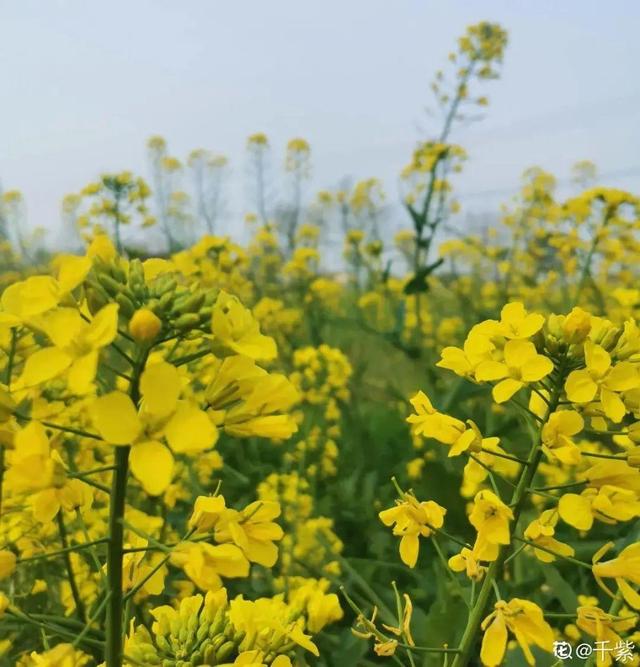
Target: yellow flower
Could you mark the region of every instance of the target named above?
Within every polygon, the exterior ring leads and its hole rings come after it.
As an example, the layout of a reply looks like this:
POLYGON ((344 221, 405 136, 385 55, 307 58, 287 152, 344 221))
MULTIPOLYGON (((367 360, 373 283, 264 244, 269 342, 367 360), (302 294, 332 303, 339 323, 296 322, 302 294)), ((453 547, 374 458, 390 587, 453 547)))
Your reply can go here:
POLYGON ((249 648, 264 650, 268 652, 272 649, 271 645, 275 637, 279 646, 283 637, 315 655, 319 655, 318 648, 308 635, 304 633, 304 618, 291 619, 291 610, 280 596, 273 598, 260 598, 254 601, 245 600, 241 594, 229 603, 229 618, 233 626, 244 638, 240 643, 240 651, 249 648))
POLYGON ((222 577, 231 578, 243 578, 249 575, 250 565, 240 548, 232 544, 211 545, 204 542, 181 542, 173 551, 171 555, 171 563, 177 567, 181 567, 190 579, 203 591, 216 591, 222 588, 222 577))
POLYGON ((567 465, 575 465, 580 462, 581 454, 576 444, 570 438, 584 429, 584 420, 580 414, 572 410, 559 410, 550 415, 542 429, 542 440, 543 450, 550 460, 558 460, 567 465))
POLYGON ((637 388, 640 384, 640 377, 636 367, 629 362, 621 362, 613 366, 608 351, 587 339, 584 344, 584 351, 586 368, 572 371, 567 378, 565 385, 565 390, 568 400, 580 404, 590 403, 598 396, 604 412, 607 417, 617 423, 621 421, 626 413, 624 402, 617 392, 622 392, 637 388))
POLYGON ((69 643, 59 644, 53 648, 42 653, 32 652, 29 656, 32 662, 33 667, 82 667, 91 661, 91 657, 79 650, 69 643))
MULTIPOLYGON (((6 595, 2 592, 0 592, 0 619, 3 617, 4 613, 9 606, 9 600, 6 595)), ((3 653, 0 650, 0 656, 1 658, 3 653)))
POLYGON ((587 488, 580 494, 565 494, 560 498, 558 509, 561 519, 578 530, 590 530, 595 519, 608 524, 614 524, 618 521, 628 521, 640 515, 640 501, 634 491, 609 485, 604 485, 598 489, 594 488, 587 488))
POLYGON ((6 549, 2 549, 0 552, 0 580, 7 578, 12 575, 16 568, 17 558, 16 554, 6 549))
POLYGON ((15 493, 26 495, 26 503, 31 509, 35 518, 43 524, 52 520, 62 508, 69 510, 90 506, 93 496, 91 487, 78 479, 71 479, 67 477, 65 464, 56 450, 52 449, 44 427, 38 422, 32 421, 24 428, 19 430, 15 436, 15 448, 12 452, 6 475, 7 488, 15 493))
POLYGON ((260 333, 259 326, 249 310, 241 304, 237 298, 221 290, 214 305, 211 323, 211 330, 216 340, 216 350, 223 353, 226 348, 238 354, 247 356, 253 359, 262 359, 267 360, 275 358, 277 354, 275 340, 260 333))
POLYGON ((27 358, 22 374, 17 383, 18 387, 31 387, 50 380, 66 371, 69 389, 75 394, 86 394, 91 390, 97 370, 100 350, 111 343, 117 334, 118 304, 108 304, 97 313, 91 322, 86 322, 78 310, 71 308, 58 308, 42 317, 41 326, 54 346, 41 348, 27 358))
POLYGON ((463 547, 459 553, 449 558, 448 564, 452 571, 457 572, 465 572, 466 576, 473 580, 477 581, 481 580, 484 575, 486 568, 480 565, 476 548, 470 549, 463 547))
POLYGON ((195 501, 193 512, 189 520, 189 527, 197 529, 198 532, 210 532, 215 526, 226 507, 224 496, 217 496, 198 496, 195 501))
MULTIPOLYGON (((577 617, 576 624, 578 628, 595 639, 602 646, 614 646, 621 642, 620 634, 634 627, 637 621, 636 615, 632 615, 628 618, 615 617, 594 606, 579 606, 577 610, 577 617)), ((596 667, 608 667, 613 664, 612 651, 596 651, 596 667)))
POLYGON ((419 536, 428 537, 436 530, 443 526, 446 509, 442 507, 433 501, 418 501, 412 493, 405 493, 402 498, 396 501, 396 506, 380 512, 379 517, 385 526, 394 525, 393 534, 401 537, 399 550, 402 561, 411 568, 415 567, 419 552, 419 536))
POLYGON ((493 398, 498 403, 502 403, 508 400, 528 383, 536 382, 547 376, 553 369, 553 364, 550 359, 537 353, 535 346, 529 341, 519 340, 508 340, 504 347, 504 361, 484 361, 476 368, 475 377, 479 382, 501 380, 493 389, 493 398))
POLYGON ((527 313, 523 304, 519 302, 512 302, 504 306, 501 311, 500 330, 501 335, 508 339, 525 339, 529 338, 538 332, 544 324, 545 319, 543 315, 535 313, 527 313))
POLYGON ((306 614, 307 620, 306 628, 313 633, 318 633, 326 626, 343 618, 343 612, 337 595, 333 593, 326 593, 331 583, 326 579, 314 579, 299 577, 285 577, 281 585, 289 589, 288 604, 294 609, 306 614))
POLYGON ((495 349, 495 345, 491 342, 487 336, 476 333, 472 330, 465 341, 462 349, 450 346, 444 348, 441 353, 441 359, 436 366, 450 370, 462 377, 474 377, 476 369, 481 363, 492 359, 491 353, 495 349))
POLYGON ((630 584, 640 585, 640 541, 623 548, 617 558, 603 562, 599 562, 602 557, 614 544, 608 543, 594 555, 592 571, 597 581, 611 596, 615 597, 602 582, 602 578, 614 578, 626 602, 635 609, 640 609, 640 594, 630 584))
POLYGON ((566 341, 571 344, 578 344, 583 342, 588 335, 591 329, 591 314, 578 307, 574 307, 568 315, 566 315, 562 324, 562 330, 566 341))
POLYGON ((559 517, 558 511, 552 509, 543 511, 539 517, 531 522, 524 532, 525 539, 538 545, 543 548, 537 549, 533 548, 534 555, 543 563, 549 563, 555 561, 557 555, 559 557, 574 556, 575 550, 570 546, 561 542, 554 538, 555 530, 559 517))
MULTIPOLYGON (((262 651, 258 650, 242 651, 232 663, 225 663, 220 665, 220 667, 269 667, 263 660, 266 659, 266 654, 262 651)), ((278 655, 274 660, 269 662, 270 667, 292 667, 291 659, 285 655, 278 655)))
POLYGON ((292 384, 285 376, 277 374, 269 374, 256 379, 247 388, 247 393, 222 415, 220 423, 229 435, 237 437, 248 437, 254 435, 278 440, 288 438, 299 429, 291 415, 285 414, 296 403, 300 400, 300 395, 292 384))
POLYGON ((284 535, 282 528, 272 520, 280 515, 281 510, 279 502, 258 500, 252 503, 240 512, 229 508, 223 512, 215 527, 215 538, 217 542, 223 543, 230 542, 239 547, 250 562, 254 562, 267 567, 273 567, 277 561, 278 549, 274 542, 282 539, 284 535))
MULTIPOLYGON (((474 504, 469 519, 471 523, 475 528, 478 534, 478 539, 481 545, 485 543, 493 546, 510 544, 509 522, 514 518, 512 510, 506 505, 491 491, 484 490, 477 493, 474 499, 474 504)), ((485 560, 484 550, 479 546, 481 557, 485 560)))
POLYGON ((410 400, 417 413, 409 416, 406 420, 413 425, 413 434, 435 439, 442 443, 450 446, 448 457, 456 456, 466 451, 478 452, 485 448, 494 448, 499 442, 499 438, 483 438, 476 424, 468 419, 466 424, 460 420, 437 411, 433 406, 424 392, 420 391, 410 400))
POLYGON ((550 653, 553 647, 554 635, 553 630, 544 619, 542 609, 532 602, 522 599, 514 598, 507 602, 501 600, 496 603, 493 612, 484 619, 481 626, 484 632, 480 655, 481 660, 485 667, 497 667, 502 664, 507 645, 508 631, 514 635, 524 654, 526 660, 529 665, 536 665, 530 646, 534 645, 550 653))
POLYGON ((129 396, 119 391, 111 392, 96 399, 91 406, 90 411, 95 427, 102 438, 112 445, 131 445, 130 462, 132 472, 149 495, 159 495, 170 485, 175 460, 172 453, 196 454, 211 448, 217 440, 217 430, 205 412, 192 401, 179 400, 181 385, 178 369, 164 361, 147 366, 142 374, 140 382, 141 408, 139 412, 129 396), (163 435, 170 447, 170 451, 161 441, 163 435))
POLYGON ((135 311, 129 323, 129 331, 133 338, 140 342, 149 342, 154 340, 160 331, 162 325, 161 321, 150 309, 142 308, 135 311))
POLYGON ((33 276, 23 281, 16 282, 8 286, 2 293, 0 300, 2 307, 0 314, 0 323, 12 326, 31 321, 34 317, 39 316, 57 306, 62 296, 59 283, 51 276, 33 276))
POLYGON ((399 642, 395 639, 390 639, 386 641, 382 642, 375 641, 374 646, 374 652, 379 656, 383 657, 387 657, 395 655, 395 652, 399 642))

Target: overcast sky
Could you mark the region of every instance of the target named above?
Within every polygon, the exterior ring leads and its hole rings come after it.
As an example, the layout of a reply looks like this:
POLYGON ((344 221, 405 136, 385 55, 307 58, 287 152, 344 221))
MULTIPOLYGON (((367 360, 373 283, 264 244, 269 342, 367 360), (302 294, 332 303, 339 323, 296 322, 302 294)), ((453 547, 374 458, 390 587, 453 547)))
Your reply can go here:
POLYGON ((430 102, 429 81, 468 24, 484 19, 501 22, 511 34, 501 80, 483 86, 491 101, 487 118, 453 137, 468 148, 471 158, 458 183, 466 207, 482 211, 495 206, 497 190, 504 199, 516 185, 523 169, 536 163, 565 178, 572 163, 587 158, 597 162, 607 184, 638 190, 640 183, 640 3, 635 0, 607 2, 583 0, 491 0, 477 1, 381 0, 0 0, 0 179, 5 189, 19 188, 26 195, 31 225, 58 226, 60 200, 104 171, 126 169, 147 174, 145 142, 152 133, 166 136, 171 152, 182 159, 192 148, 203 147, 228 155, 233 169, 230 225, 239 225, 246 208, 240 196, 245 175, 244 144, 248 134, 262 130, 270 136, 278 162, 288 137, 305 136, 313 148, 313 188, 333 187, 343 176, 383 178, 391 200, 397 196, 397 174, 431 121, 421 110, 430 102))

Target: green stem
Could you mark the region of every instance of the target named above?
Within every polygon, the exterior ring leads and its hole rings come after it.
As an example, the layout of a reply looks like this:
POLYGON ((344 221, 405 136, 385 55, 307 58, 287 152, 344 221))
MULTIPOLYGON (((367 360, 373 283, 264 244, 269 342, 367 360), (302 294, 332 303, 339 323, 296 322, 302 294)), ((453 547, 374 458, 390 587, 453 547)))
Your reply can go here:
POLYGON ((18 564, 22 564, 31 561, 56 557, 74 551, 79 551, 82 549, 92 547, 96 545, 108 542, 108 539, 105 538, 71 546, 57 551, 38 554, 28 557, 18 559, 18 564))
POLYGON ((86 609, 78 588, 76 579, 73 571, 70 554, 67 531, 61 509, 57 515, 58 527, 61 541, 64 551, 63 555, 67 572, 70 588, 75 605, 77 614, 81 620, 86 622, 86 609))
POLYGON ((108 604, 106 634, 106 661, 107 667, 121 667, 123 656, 123 620, 122 616, 123 600, 123 554, 124 530, 123 521, 125 505, 128 468, 129 446, 120 446, 116 448, 115 457, 116 467, 112 484, 109 523, 109 544, 107 558, 107 574, 109 590, 111 594, 108 604))
MULTIPOLYGON (((124 519, 129 461, 130 446, 117 446, 115 450, 115 468, 112 480, 109 520, 109 541, 107 557, 107 577, 110 594, 107 610, 106 633, 106 667, 122 667, 123 659, 123 645, 124 625, 123 612, 124 604, 123 581, 124 533, 124 519)), ((139 383, 150 349, 143 349, 134 368, 129 394, 136 407, 140 398, 139 383)))
MULTIPOLYGON (((501 547, 497 558, 488 568, 474 607, 471 612, 459 646, 460 652, 453 661, 452 667, 466 667, 470 662, 480 626, 485 615, 486 609, 493 590, 493 585, 501 571, 508 554, 509 544, 501 547)), ((541 439, 542 423, 530 450, 526 463, 522 470, 516 487, 513 493, 510 505, 513 509, 514 518, 511 529, 511 536, 515 533, 519 518, 527 498, 527 491, 531 486, 542 456, 541 439)), ((549 405, 545 419, 556 410, 563 386, 563 373, 564 361, 563 359, 555 390, 549 401, 549 405)))

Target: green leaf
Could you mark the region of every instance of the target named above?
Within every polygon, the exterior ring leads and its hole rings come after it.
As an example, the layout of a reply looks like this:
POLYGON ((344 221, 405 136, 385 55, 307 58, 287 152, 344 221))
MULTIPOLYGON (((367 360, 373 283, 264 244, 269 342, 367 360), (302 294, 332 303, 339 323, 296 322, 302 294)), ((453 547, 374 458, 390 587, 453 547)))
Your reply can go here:
POLYGON ((578 605, 577 596, 572 587, 562 576, 556 567, 550 564, 545 564, 542 570, 547 582, 554 594, 561 604, 566 613, 574 613, 578 605))

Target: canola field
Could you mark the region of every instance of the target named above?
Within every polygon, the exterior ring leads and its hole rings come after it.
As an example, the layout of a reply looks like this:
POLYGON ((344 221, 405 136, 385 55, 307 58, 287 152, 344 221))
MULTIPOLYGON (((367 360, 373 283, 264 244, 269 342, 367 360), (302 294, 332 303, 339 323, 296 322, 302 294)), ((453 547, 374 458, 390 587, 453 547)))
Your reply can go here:
MULTIPOLYGON (((322 191, 309 207, 297 197, 283 210, 267 210, 264 166, 271 148, 268 137, 258 133, 247 140, 256 191, 247 220, 251 241, 239 245, 218 228, 224 158, 195 150, 183 166, 160 136, 148 141, 153 174, 148 182, 128 172, 107 174, 64 201, 65 219, 77 234, 78 252, 46 252, 20 230, 21 194, 3 193, 0 229, 0 665, 21 667, 136 666, 352 667, 389 664, 410 667, 639 664, 640 554, 640 301, 640 200, 632 193, 598 186, 593 164, 576 165, 576 195, 560 199, 552 175, 534 167, 525 173, 521 193, 497 213, 496 225, 475 234, 456 226, 455 174, 464 167, 466 152, 454 139, 461 122, 487 107, 490 88, 497 85, 508 35, 498 24, 481 23, 468 27, 432 83, 443 121, 434 136, 418 144, 401 176, 405 227, 391 240, 382 228, 382 186, 374 178, 337 191, 322 191), (342 267, 326 262, 325 234, 329 226, 341 230, 342 267), (174 188, 176 173, 189 168, 199 184, 195 199, 174 188), (150 234, 162 239, 164 250, 148 252, 150 234)), ((285 171, 299 193, 308 171, 309 144, 296 138, 288 144, 285 171)))

